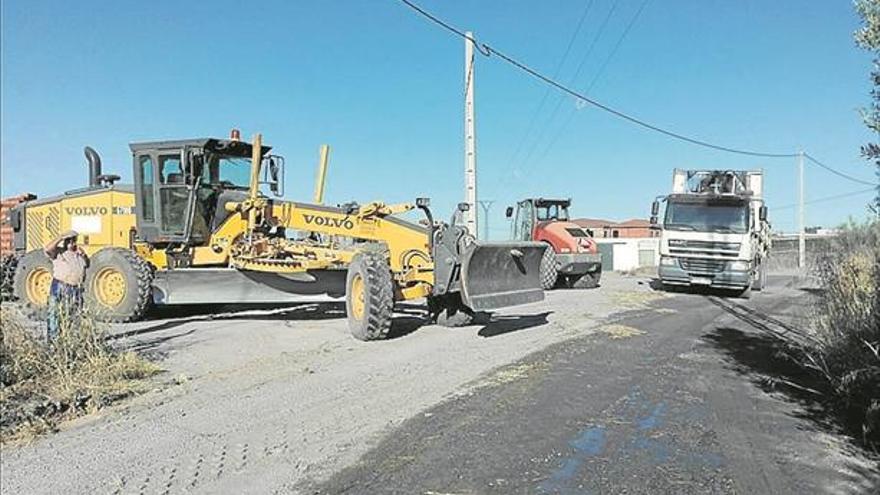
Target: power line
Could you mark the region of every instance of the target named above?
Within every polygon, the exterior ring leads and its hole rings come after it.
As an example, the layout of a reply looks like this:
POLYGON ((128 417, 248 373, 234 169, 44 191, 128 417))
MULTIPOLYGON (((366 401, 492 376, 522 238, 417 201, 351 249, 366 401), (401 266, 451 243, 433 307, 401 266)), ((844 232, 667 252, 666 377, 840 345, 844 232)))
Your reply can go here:
MULTIPOLYGON (((589 45, 574 73, 569 79, 569 85, 574 84, 577 80, 585 64, 605 30, 612 16, 619 3, 613 3, 589 45)), ((527 164, 542 140, 549 126, 555 119, 566 97, 565 95, 560 95, 555 104, 545 127, 540 129, 537 136, 525 156, 521 161, 522 164, 527 164)), ((508 166, 510 169, 515 164, 511 161, 508 166)), ((547 85, 548 92, 552 88, 547 85)), ((525 143, 526 139, 521 142, 525 143)))
POLYGON ((731 153, 751 156, 773 158, 795 158, 798 153, 771 153, 748 150, 719 145, 672 131, 647 122, 604 104, 572 89, 545 75, 491 46, 485 43, 480 43, 460 30, 440 19, 409 0, 398 0, 402 3, 429 20, 464 39, 468 39, 473 42, 484 56, 495 55, 502 60, 528 74, 586 103, 634 124, 679 140, 703 147, 731 153))
MULTIPOLYGON (((644 0, 629 22, 610 53, 605 59, 599 70, 594 76, 584 94, 590 94, 593 88, 628 35, 650 0, 644 0)), ((546 158, 570 123, 577 111, 575 108, 572 108, 567 118, 551 140, 538 159, 534 162, 536 166, 542 163, 546 158)))
MULTIPOLYGON (((800 156, 800 153, 770 153, 730 147, 716 144, 669 130, 650 123, 613 108, 576 91, 537 71, 524 63, 513 58, 485 43, 478 43, 477 40, 418 6, 410 0, 398 0, 402 3, 429 20, 462 38, 470 40, 484 56, 488 57, 493 54, 507 63, 563 92, 572 96, 587 104, 591 105, 617 117, 642 127, 681 141, 707 148, 730 153, 756 157, 773 158, 794 158, 800 156)), ((805 153, 805 157, 815 164, 843 178, 856 182, 868 185, 876 186, 880 185, 855 178, 826 165, 810 155, 805 153)))
POLYGON ((807 153, 804 153, 804 155, 809 161, 818 166, 838 176, 860 184, 869 185, 876 187, 880 184, 878 184, 853 177, 837 170, 821 162, 807 153))
MULTIPOLYGON (((516 149, 508 161, 508 163, 513 163, 514 159, 518 156, 526 139, 531 133, 538 118, 550 93, 551 87, 545 87, 545 91, 539 104, 532 115, 529 123, 523 136, 518 142, 516 149)), ((580 32, 584 22, 595 1, 596 0, 590 0, 583 12, 579 20, 575 30, 571 37, 562 57, 554 72, 554 78, 558 76, 567 59, 572 47, 580 32)))
MULTIPOLYGON (((816 199, 804 202, 804 204, 813 204, 851 197, 868 193, 869 192, 873 192, 877 189, 873 186, 872 188, 831 196, 816 199)), ((795 203, 793 204, 789 204, 777 207, 769 208, 775 211, 789 209, 799 206, 795 203)))

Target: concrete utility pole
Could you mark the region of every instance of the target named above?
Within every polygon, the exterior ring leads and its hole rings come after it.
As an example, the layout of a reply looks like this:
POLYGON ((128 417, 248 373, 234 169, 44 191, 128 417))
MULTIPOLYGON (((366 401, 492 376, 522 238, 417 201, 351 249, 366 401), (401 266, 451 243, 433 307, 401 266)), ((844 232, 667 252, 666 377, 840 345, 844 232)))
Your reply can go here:
POLYGON ((489 211, 491 206, 496 200, 479 200, 478 202, 482 208, 483 214, 483 220, 482 218, 484 235, 483 240, 488 241, 490 233, 489 226, 489 211))
POLYGON ((799 152, 798 167, 798 226, 799 230, 798 247, 798 267, 803 269, 806 263, 805 256, 805 234, 804 183, 804 151, 799 152))
POLYGON ((475 135, 474 108, 474 45, 472 32, 467 31, 465 42, 465 201, 470 207, 469 211, 463 212, 464 223, 470 234, 477 236, 477 213, 476 209, 477 199, 477 189, 475 135))

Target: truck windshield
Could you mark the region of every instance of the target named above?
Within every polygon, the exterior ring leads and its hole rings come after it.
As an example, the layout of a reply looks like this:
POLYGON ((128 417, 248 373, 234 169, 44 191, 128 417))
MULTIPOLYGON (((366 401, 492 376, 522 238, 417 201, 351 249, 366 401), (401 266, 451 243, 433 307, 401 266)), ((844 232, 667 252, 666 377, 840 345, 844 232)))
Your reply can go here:
POLYGON ((555 204, 540 206, 536 207, 536 214, 539 221, 555 220, 564 221, 568 221, 569 217, 568 213, 568 209, 566 206, 555 204))
POLYGON ((670 230, 702 231, 728 233, 745 233, 748 229, 748 209, 746 205, 742 205, 694 203, 674 203, 670 202, 667 206, 664 228, 670 230))
POLYGON ((251 159, 246 157, 227 155, 213 153, 208 156, 208 167, 209 175, 202 180, 213 185, 219 185, 227 188, 246 189, 249 187, 251 166, 251 159))

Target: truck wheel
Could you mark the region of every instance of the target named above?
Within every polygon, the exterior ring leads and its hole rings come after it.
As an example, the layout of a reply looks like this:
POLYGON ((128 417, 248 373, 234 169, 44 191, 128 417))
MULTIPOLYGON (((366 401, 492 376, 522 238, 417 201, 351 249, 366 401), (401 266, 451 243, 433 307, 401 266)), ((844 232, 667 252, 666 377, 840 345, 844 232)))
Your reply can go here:
POLYGON ((556 285, 558 276, 555 253, 553 247, 549 245, 547 245, 542 258, 540 268, 540 275, 542 287, 545 291, 551 289, 556 285))
POLYGON ((570 287, 578 289, 587 289, 598 288, 601 276, 601 269, 578 276, 572 276, 567 279, 570 287))
POLYGON ((92 257, 86 274, 85 287, 85 300, 88 308, 92 310, 98 319, 111 322, 128 322, 137 320, 143 317, 152 301, 152 289, 153 273, 149 264, 132 250, 123 248, 106 248, 99 251, 92 257))
POLYGON ((437 324, 446 327, 459 327, 471 325, 475 319, 475 314, 461 303, 460 295, 456 294, 448 294, 448 295, 436 297, 428 297, 428 303, 429 313, 437 324))
POLYGON ((20 258, 17 265, 13 281, 13 295, 19 302, 25 314, 30 317, 41 319, 47 316, 49 292, 52 280, 52 262, 40 248, 27 253, 20 258))
POLYGON ((755 275, 751 288, 755 291, 762 291, 766 285, 766 271, 765 262, 762 260, 759 264, 758 268, 755 275))
POLYGON ((366 249, 355 255, 348 269, 346 281, 346 309, 350 331, 355 338, 363 341, 384 339, 390 331, 393 313, 393 282, 385 249, 366 249))

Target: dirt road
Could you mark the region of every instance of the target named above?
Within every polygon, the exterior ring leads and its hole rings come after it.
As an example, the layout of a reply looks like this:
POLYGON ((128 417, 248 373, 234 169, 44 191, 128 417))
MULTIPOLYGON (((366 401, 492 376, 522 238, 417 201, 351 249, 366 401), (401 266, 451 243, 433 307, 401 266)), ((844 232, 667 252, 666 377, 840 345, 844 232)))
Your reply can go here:
MULTIPOLYGON (((545 302, 499 312, 487 323, 453 330, 426 324, 420 306, 402 306, 390 341, 359 343, 347 334, 342 305, 332 304, 216 313, 208 308, 116 328, 116 341, 154 355, 167 371, 154 391, 25 447, 3 450, 0 478, 4 493, 272 493, 323 492, 380 493, 386 490, 413 494, 412 487, 447 492, 459 487, 466 493, 503 492, 486 483, 487 472, 475 473, 471 480, 452 482, 453 466, 427 465, 438 485, 412 485, 413 473, 403 468, 427 460, 424 449, 436 444, 436 437, 456 438, 454 430, 428 429, 426 439, 411 434, 426 421, 455 421, 454 404, 473 405, 459 417, 474 423, 493 411, 481 407, 479 399, 519 388, 550 372, 552 362, 532 353, 577 349, 595 353, 595 372, 605 377, 596 387, 643 374, 645 390, 654 387, 644 363, 651 359, 651 347, 639 348, 638 339, 654 338, 636 326, 617 324, 623 318, 665 319, 687 331, 670 335, 666 349, 687 349, 695 333, 706 330, 693 314, 721 313, 721 309, 703 301, 677 308, 678 301, 689 302, 691 296, 653 292, 644 278, 608 275, 598 291, 552 291, 545 302), (383 484, 369 484, 376 462, 394 458, 400 465, 381 464, 387 475, 383 484), (408 457, 388 455, 395 438, 407 439, 408 457), (631 341, 632 353, 613 354, 613 346, 631 341)), ((804 295, 778 281, 773 290, 752 300, 783 304, 804 295)), ((806 455, 843 456, 843 444, 815 439, 806 455)), ((606 407, 619 388, 601 386, 593 408, 606 407)), ((749 407, 764 407, 752 396, 762 393, 739 376, 749 407)), ((455 445, 444 445, 435 454, 454 459, 455 445)), ((549 423, 556 437, 570 433, 561 423, 549 423)), ((515 485, 520 493, 533 493, 535 483, 515 485)), ((577 383, 584 378, 571 376, 551 386, 577 383)), ((720 407, 734 407, 738 402, 732 398, 720 407)), ((705 414, 719 414, 710 402, 705 414)), ((787 430, 795 419, 785 415, 787 430)))
POLYGON ((148 493, 285 492, 302 480, 322 478, 357 460, 381 435, 422 410, 487 382, 506 379, 486 373, 557 342, 590 333, 600 320, 624 308, 635 309, 657 296, 640 279, 609 276, 599 291, 554 291, 545 303, 519 307, 496 314, 488 324, 455 329, 426 325, 421 306, 401 306, 390 341, 362 343, 348 335, 342 304, 331 303, 278 309, 210 313, 217 308, 202 308, 174 318, 160 318, 115 328, 117 342, 155 356, 166 370, 156 390, 23 448, 4 449, 0 474, 4 493, 148 493))

